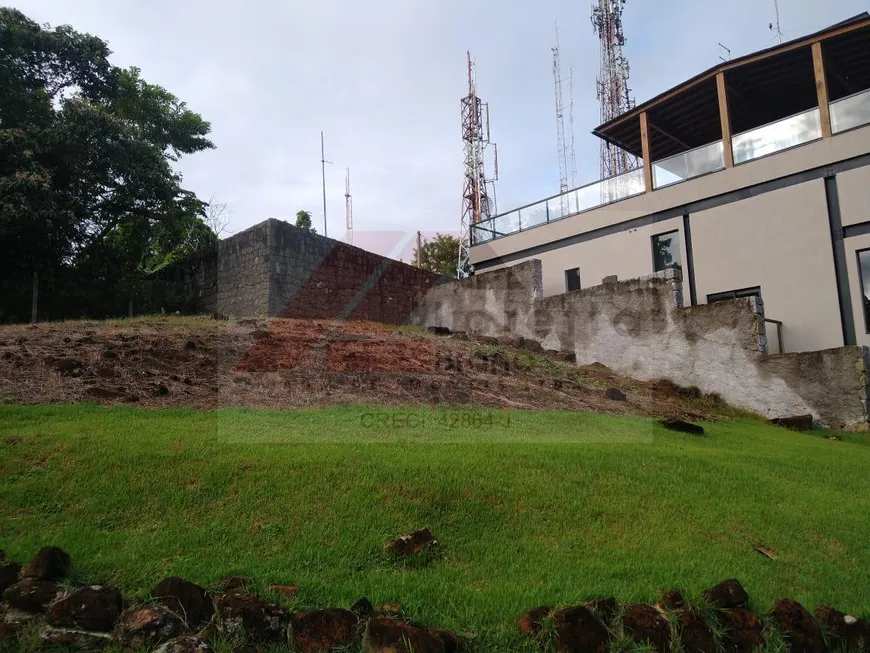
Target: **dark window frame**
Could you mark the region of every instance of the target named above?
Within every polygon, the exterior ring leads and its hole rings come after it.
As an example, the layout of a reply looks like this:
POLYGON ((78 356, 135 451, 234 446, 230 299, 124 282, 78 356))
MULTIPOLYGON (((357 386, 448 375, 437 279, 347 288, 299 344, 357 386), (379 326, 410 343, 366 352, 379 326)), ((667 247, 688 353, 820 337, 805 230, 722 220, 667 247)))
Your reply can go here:
POLYGON ((859 291, 861 302, 861 308, 864 315, 865 334, 870 334, 870 316, 864 306, 865 295, 864 292, 864 281, 861 262, 861 254, 865 252, 870 252, 870 248, 864 248, 855 251, 858 269, 859 291))
POLYGON ((650 242, 652 261, 652 268, 654 274, 668 269, 677 269, 682 270, 683 263, 682 258, 683 252, 683 248, 680 236, 680 229, 674 229, 669 231, 653 234, 650 238, 650 242), (680 256, 680 260, 676 267, 672 266, 667 266, 659 270, 656 267, 656 239, 665 236, 669 236, 673 234, 677 235, 677 250, 680 256))
POLYGON ((761 286, 754 286, 722 292, 707 294, 706 299, 708 304, 740 298, 754 297, 761 297, 761 286))
POLYGON ((581 279, 580 274, 580 267, 565 270, 565 284, 566 292, 572 292, 577 291, 582 289, 581 279), (571 273, 576 273, 576 288, 571 288, 571 273))

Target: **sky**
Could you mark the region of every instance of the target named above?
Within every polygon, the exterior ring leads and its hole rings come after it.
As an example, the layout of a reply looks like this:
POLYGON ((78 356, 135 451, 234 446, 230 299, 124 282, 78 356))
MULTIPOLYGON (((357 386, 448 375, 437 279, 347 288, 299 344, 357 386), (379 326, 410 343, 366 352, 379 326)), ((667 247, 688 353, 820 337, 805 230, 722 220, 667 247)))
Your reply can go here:
MULTIPOLYGON (((328 236, 344 238, 345 168, 350 168, 356 244, 388 256, 407 246, 408 234, 458 231, 463 177, 463 147, 460 130, 460 98, 467 93, 466 50, 470 50, 476 62, 479 96, 490 105, 492 137, 499 149, 498 209, 500 213, 559 192, 552 51, 558 21, 563 77, 573 68, 574 130, 579 185, 597 180, 599 144, 590 132, 600 123, 595 81, 599 66, 599 43, 590 23, 591 0, 255 0, 248 3, 220 0, 6 0, 34 20, 53 25, 68 24, 107 40, 116 66, 139 66, 146 81, 166 87, 211 123, 216 149, 181 159, 184 186, 206 200, 212 197, 226 204, 230 221, 225 236, 273 217, 293 221, 298 210, 310 210, 319 233, 323 232, 320 133, 325 132, 328 236)), ((735 57, 776 44, 774 0, 628 0, 624 10, 625 52, 630 64, 630 86, 638 104, 718 63, 723 43, 735 57)), ((870 8, 866 0, 779 0, 780 26, 786 40, 812 32, 870 8)))

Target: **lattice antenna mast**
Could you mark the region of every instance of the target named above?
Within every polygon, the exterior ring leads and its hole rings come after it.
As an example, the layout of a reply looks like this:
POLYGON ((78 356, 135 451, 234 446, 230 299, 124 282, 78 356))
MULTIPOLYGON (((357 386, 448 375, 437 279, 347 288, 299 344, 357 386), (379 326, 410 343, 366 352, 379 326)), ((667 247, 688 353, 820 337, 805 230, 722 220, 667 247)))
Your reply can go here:
POLYGON ((346 206, 346 225, 347 239, 349 244, 353 244, 353 224, 352 201, 352 197, 350 191, 350 183, 349 168, 346 169, 346 190, 345 194, 346 206))
MULTIPOLYGON (((600 41, 601 68, 597 81, 597 94, 600 104, 600 122, 605 123, 630 110, 634 106, 628 85, 629 65, 623 50, 625 42, 622 21, 622 13, 626 0, 598 0, 598 4, 593 6, 591 18, 594 32, 598 34, 600 41)), ((621 149, 601 141, 601 179, 621 174, 638 166, 637 158, 621 149)))
POLYGON ((494 205, 494 183, 498 177, 497 150, 495 150, 495 174, 491 180, 486 178, 484 164, 484 150, 491 144, 490 135, 489 105, 482 102, 477 95, 476 78, 476 68, 469 51, 467 55, 468 75, 468 95, 461 100, 462 136, 464 144, 465 172, 463 186, 459 249, 457 263, 457 276, 461 278, 469 275, 469 250, 471 243, 471 227, 490 218, 492 214, 491 210, 494 205), (491 204, 488 186, 493 189, 493 201, 491 204))
POLYGON ((574 117, 573 111, 574 105, 573 80, 573 68, 569 68, 569 122, 570 144, 570 184, 572 188, 576 188, 578 184, 578 174, 576 160, 575 140, 574 117))
POLYGON ((565 193, 569 190, 568 181, 567 148, 565 133, 563 100, 561 66, 560 57, 558 24, 555 25, 556 45, 552 48, 553 60, 553 71, 555 91, 557 139, 557 153, 559 169, 560 189, 561 212, 562 216, 567 214, 565 193))
POLYGON ((769 26, 772 31, 775 29, 777 36, 779 44, 782 44, 783 40, 783 34, 781 30, 780 19, 778 5, 778 0, 774 0, 775 18, 775 23, 771 23, 769 26))

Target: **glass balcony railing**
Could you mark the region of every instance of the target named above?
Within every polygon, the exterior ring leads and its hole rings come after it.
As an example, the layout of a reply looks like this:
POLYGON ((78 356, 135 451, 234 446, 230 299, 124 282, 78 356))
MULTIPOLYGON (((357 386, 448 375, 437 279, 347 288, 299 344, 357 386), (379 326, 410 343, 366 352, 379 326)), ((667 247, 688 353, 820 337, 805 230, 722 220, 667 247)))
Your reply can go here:
POLYGON ((542 224, 560 219, 624 199, 644 192, 643 168, 637 168, 626 173, 590 184, 483 221, 472 226, 472 244, 479 244, 542 224))
POLYGON ((832 130, 834 134, 863 125, 870 124, 870 89, 830 103, 830 113, 832 130))
POLYGON ((653 163, 653 188, 660 188, 711 172, 725 168, 723 141, 718 141, 653 163))
POLYGON ((818 139, 822 137, 819 107, 810 110, 734 136, 732 140, 734 163, 738 164, 818 139))

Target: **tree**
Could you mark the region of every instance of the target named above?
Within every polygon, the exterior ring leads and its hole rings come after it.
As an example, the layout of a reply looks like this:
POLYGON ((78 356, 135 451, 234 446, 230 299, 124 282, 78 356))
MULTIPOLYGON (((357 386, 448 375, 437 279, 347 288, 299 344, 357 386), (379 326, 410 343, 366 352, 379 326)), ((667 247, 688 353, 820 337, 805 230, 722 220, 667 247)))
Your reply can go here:
MULTIPOLYGON (((453 235, 437 233, 435 238, 424 240, 419 250, 415 248, 414 254, 419 267, 441 275, 453 278, 457 278, 457 267, 459 248, 459 239, 453 235)), ((469 266, 464 272, 466 276, 472 272, 471 267, 469 266)))
POLYGON ((207 137, 211 126, 166 89, 143 81, 137 68, 119 69, 109 62, 110 51, 104 40, 63 27, 40 26, 16 9, 0 8, 0 234, 0 314, 29 315, 30 281, 34 271, 40 274, 40 288, 55 288, 54 312, 66 314, 79 309, 94 315, 123 312, 129 298, 148 273, 217 238, 203 221, 207 204, 182 187, 182 177, 172 166, 183 156, 214 147, 207 137))
POLYGON ((316 233, 316 229, 312 225, 312 221, 311 212, 304 210, 299 210, 296 215, 296 221, 295 226, 308 231, 312 233, 316 233))

